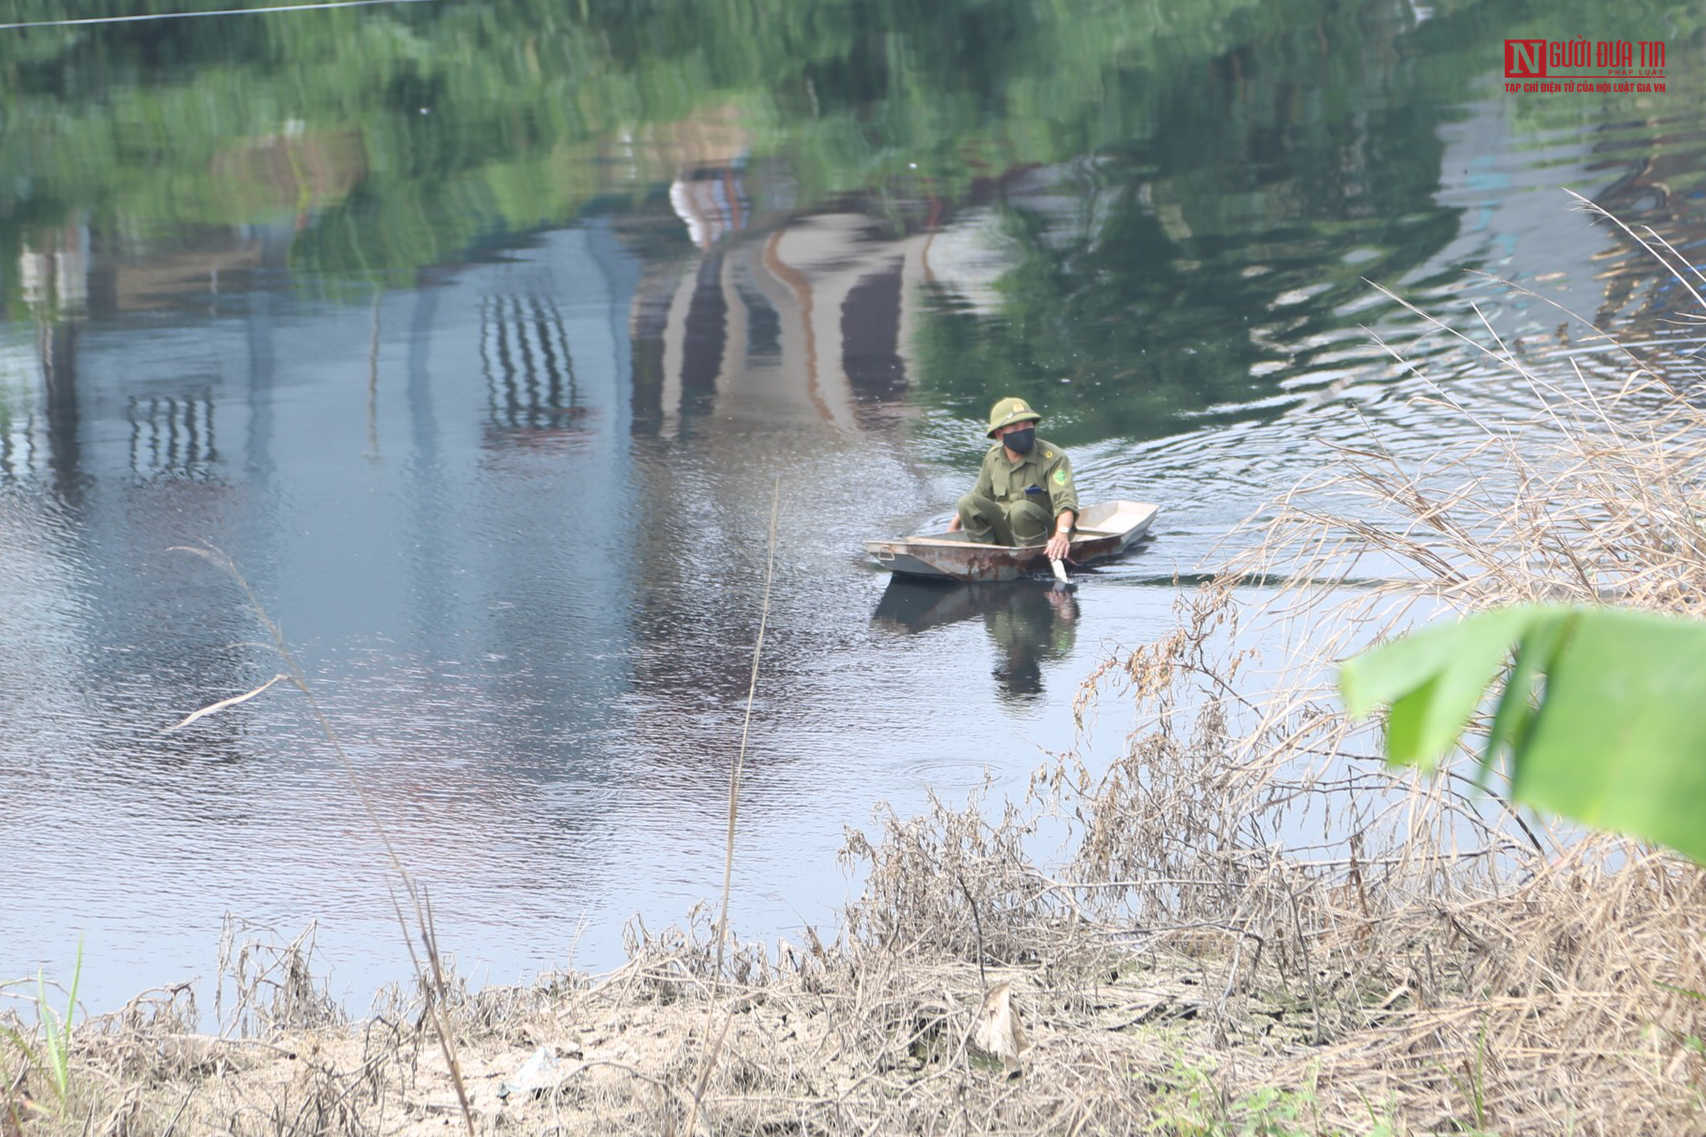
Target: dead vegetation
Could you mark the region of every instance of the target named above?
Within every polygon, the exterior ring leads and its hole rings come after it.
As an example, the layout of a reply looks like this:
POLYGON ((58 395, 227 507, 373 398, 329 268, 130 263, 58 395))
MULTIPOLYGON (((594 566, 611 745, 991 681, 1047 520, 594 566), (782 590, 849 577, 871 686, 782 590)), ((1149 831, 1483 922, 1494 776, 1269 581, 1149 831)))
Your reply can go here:
POLYGON ((0 1052, 1 1134, 413 1134, 465 1124, 481 1133, 970 1134, 1706 1133, 1706 872, 1686 860, 1607 837, 1551 832, 1449 770, 1429 782, 1385 769, 1372 734, 1338 714, 1330 664, 1418 611, 1562 598, 1693 612, 1706 590, 1699 470, 1706 469, 1706 422, 1691 375, 1668 374, 1610 342, 1597 370, 1557 361, 1542 375, 1491 339, 1465 345, 1492 356, 1533 393, 1533 419, 1481 423, 1482 438, 1424 464, 1401 461, 1371 437, 1269 513, 1259 543, 1214 584, 1181 598, 1172 635, 1106 661, 1080 693, 1080 745, 1039 771, 1024 802, 949 804, 848 837, 845 853, 866 881, 833 941, 739 945, 706 913, 658 935, 633 927, 628 964, 606 977, 556 976, 526 989, 468 991, 451 976, 422 982, 425 1000, 394 992, 363 1022, 345 1023, 314 994, 310 941, 235 956, 227 1036, 197 1036, 192 992, 160 991, 78 1029, 71 1061, 76 1092, 63 1102, 46 1099, 27 1006, 13 1010, 0 1052), (1083 758, 1099 702, 1133 698, 1143 717, 1114 760, 1083 758), (1034 834, 1043 823, 1069 827, 1069 853, 1046 868, 1034 834), (1257 604, 1239 583, 1257 577, 1295 582, 1257 604))

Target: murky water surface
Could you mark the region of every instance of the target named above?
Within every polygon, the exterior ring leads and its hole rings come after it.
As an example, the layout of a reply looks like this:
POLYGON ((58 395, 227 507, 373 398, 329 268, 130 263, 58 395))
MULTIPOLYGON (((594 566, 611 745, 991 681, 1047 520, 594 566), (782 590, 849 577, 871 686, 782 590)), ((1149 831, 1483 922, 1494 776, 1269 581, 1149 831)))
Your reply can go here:
MULTIPOLYGON (((314 919, 336 991, 360 1009, 375 986, 406 974, 379 827, 433 896, 441 941, 478 980, 511 981, 552 966, 614 964, 626 918, 666 925, 718 891, 729 762, 741 739, 774 485, 781 487, 773 587, 743 792, 734 914, 744 934, 767 937, 832 925, 851 885, 834 860, 845 826, 983 785, 1016 793, 1045 752, 1072 743, 1072 695, 1097 660, 1165 630, 1179 585, 1235 523, 1375 424, 1417 456, 1461 436, 1463 420, 1417 398, 1440 389, 1494 421, 1535 401, 1505 370, 1444 355, 1446 338, 1369 287, 1366 277, 1466 331, 1484 317, 1523 358, 1570 353, 1590 322, 1636 328, 1658 350, 1688 350, 1681 290, 1612 226, 1573 211, 1565 187, 1663 232, 1694 262, 1706 227, 1699 34, 1639 5, 1607 38, 1671 37, 1669 91, 1562 98, 1503 91, 1502 39, 1550 33, 1477 5, 1361 4, 1324 19, 1313 5, 1187 4, 1164 29, 1121 7, 1067 17, 1040 0, 936 5, 923 26, 910 5, 825 3, 808 23, 748 22, 705 2, 648 22, 444 3, 1 33, 0 468, 0 977, 66 970, 81 939, 89 1005, 108 1009, 145 986, 210 975, 225 915, 293 934, 314 919), (1034 399, 1089 499, 1134 497, 1163 507, 1148 543, 1061 596, 1040 585, 950 591, 894 582, 863 559, 862 540, 939 525, 976 470, 987 405, 1009 392, 1034 399), (284 673, 274 626, 306 678, 167 733, 186 714, 284 673)), ((1119 714, 1110 708, 1090 748, 1119 746, 1119 714)))

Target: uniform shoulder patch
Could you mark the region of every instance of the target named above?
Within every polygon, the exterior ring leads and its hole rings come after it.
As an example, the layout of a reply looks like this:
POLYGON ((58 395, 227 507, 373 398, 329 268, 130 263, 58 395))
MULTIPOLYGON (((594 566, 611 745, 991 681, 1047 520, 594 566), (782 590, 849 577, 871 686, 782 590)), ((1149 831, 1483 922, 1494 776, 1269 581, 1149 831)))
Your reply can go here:
POLYGON ((1067 481, 1067 476, 1064 469, 1057 469, 1054 474, 1054 481, 1058 484, 1063 484, 1067 481))

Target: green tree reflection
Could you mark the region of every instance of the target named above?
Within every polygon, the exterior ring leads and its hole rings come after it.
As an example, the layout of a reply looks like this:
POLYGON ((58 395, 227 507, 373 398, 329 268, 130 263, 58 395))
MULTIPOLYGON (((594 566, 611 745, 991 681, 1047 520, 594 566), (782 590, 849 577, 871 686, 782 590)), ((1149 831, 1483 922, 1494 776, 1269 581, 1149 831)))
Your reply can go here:
MULTIPOLYGON (((940 405, 975 420, 994 394, 1021 393, 1049 404, 1058 441, 1160 434, 1201 416, 1239 414, 1274 391, 1271 375, 1312 362, 1273 347, 1275 327, 1306 352, 1329 352, 1365 277, 1391 281, 1427 262, 1456 231, 1455 213, 1436 204, 1443 123, 1498 66, 1502 36, 1648 28, 1676 37, 1697 36, 1699 18, 1654 0, 1633 0, 1611 17, 1583 0, 1551 7, 1379 0, 1325 6, 1303 0, 1191 0, 1165 5, 1039 0, 601 0, 501 4, 438 0, 385 7, 4 30, 0 43, 0 257, 12 263, 36 230, 84 224, 99 248, 149 249, 201 227, 265 227, 278 234, 294 281, 368 297, 374 284, 410 284, 418 271, 598 209, 653 201, 681 169, 740 156, 761 209, 776 217, 850 194, 899 233, 919 231, 975 209, 993 210, 1009 266, 978 307, 945 288, 920 323, 916 382, 940 405)), ((7 11, 18 22, 230 7, 229 0, 16 0, 7 11)), ((1519 107, 1523 117, 1581 116, 1584 102, 1565 110, 1519 107)), ((5 307, 17 308, 19 282, 6 278, 5 307)))

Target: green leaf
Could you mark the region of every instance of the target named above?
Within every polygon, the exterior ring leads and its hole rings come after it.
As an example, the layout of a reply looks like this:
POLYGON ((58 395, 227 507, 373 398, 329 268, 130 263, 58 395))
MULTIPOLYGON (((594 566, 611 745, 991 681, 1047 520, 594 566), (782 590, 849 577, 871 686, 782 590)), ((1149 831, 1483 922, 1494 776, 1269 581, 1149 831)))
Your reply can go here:
POLYGON ((1512 765, 1512 794, 1519 800, 1584 822, 1663 843, 1706 863, 1706 714, 1706 622, 1624 610, 1581 611, 1570 641, 1549 664, 1545 699, 1512 765))
POLYGON ((1379 703, 1391 704, 1387 737, 1388 760, 1432 770, 1439 757, 1457 740, 1478 708, 1490 683, 1504 666, 1513 645, 1546 613, 1542 608, 1524 607, 1485 612, 1458 622, 1416 632, 1350 660, 1341 668, 1340 688, 1349 712, 1354 716, 1365 714, 1379 703))
POLYGON ((1571 609, 1539 614, 1519 643, 1513 667, 1490 728, 1476 787, 1483 790, 1502 750, 1508 749, 1513 755, 1522 752, 1538 709, 1540 694, 1539 680, 1550 668, 1574 626, 1578 613, 1571 609))
POLYGON ((1417 632, 1347 662, 1341 671, 1340 688, 1350 714, 1363 715, 1380 702, 1390 703, 1386 749, 1390 762, 1430 768, 1467 726, 1508 651, 1515 650, 1515 662, 1494 716, 1482 765, 1484 775, 1505 749, 1510 752, 1512 797, 1519 802, 1674 848, 1706 863, 1706 680, 1706 622, 1629 610, 1531 606, 1490 612, 1417 632))

